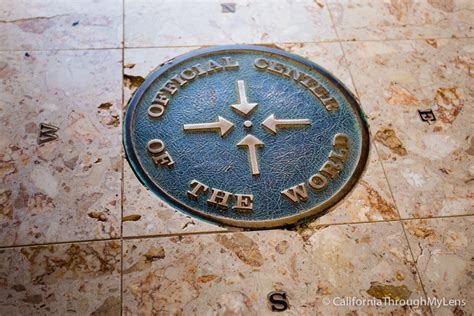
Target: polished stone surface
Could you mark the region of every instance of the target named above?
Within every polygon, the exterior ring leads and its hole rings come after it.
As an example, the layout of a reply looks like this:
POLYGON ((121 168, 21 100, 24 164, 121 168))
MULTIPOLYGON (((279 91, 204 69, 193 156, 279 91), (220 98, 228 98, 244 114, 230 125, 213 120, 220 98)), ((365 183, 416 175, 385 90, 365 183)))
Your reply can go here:
POLYGON ((472 241, 474 237, 473 227, 474 223, 474 217, 457 217, 453 218, 413 220, 403 222, 414 257, 424 284, 427 295, 438 299, 449 298, 464 300, 466 306, 459 307, 453 306, 444 306, 438 310, 434 310, 435 314, 444 315, 469 315, 474 313, 472 302, 474 290, 473 272, 474 266, 473 258, 474 248, 472 241))
POLYGON ((6 315, 120 315, 120 296, 121 249, 119 241, 97 241, 84 243, 52 245, 18 248, 0 250, 0 314, 6 315))
POLYGON ((53 0, 43 1, 29 0, 0 0, 0 50, 40 50, 63 49, 112 48, 121 47, 122 33, 122 0, 75 0, 71 1, 53 0))
POLYGON ((470 0, 304 1, 207 1, 125 1, 125 8, 120 0, 28 1, 0 0, 0 315, 115 315, 166 314, 169 310, 184 314, 271 315, 265 296, 274 289, 286 290, 291 307, 284 315, 386 315, 470 315, 474 313, 473 262, 474 137, 473 131, 474 7, 470 0), (329 70, 356 94, 369 118, 372 136, 370 162, 364 176, 350 195, 331 212, 294 230, 232 231, 184 216, 155 198, 136 179, 123 158, 121 140, 121 107, 151 70, 170 58, 207 45, 230 43, 267 44, 304 56, 329 70), (400 307, 346 306, 324 305, 323 299, 341 296, 465 299, 467 306, 400 307), (37 146, 40 122, 59 126, 58 140, 37 146), (422 122, 417 110, 433 110, 437 122, 422 122), (221 3, 235 3, 235 13, 231 8, 224 9, 221 3))
POLYGON ((126 11, 125 18, 125 47, 151 47, 213 45, 245 43, 306 42, 316 42, 326 40, 333 40, 337 38, 327 7, 320 1, 301 0, 297 1, 281 0, 275 1, 270 5, 264 1, 251 1, 245 0, 221 2, 216 0, 195 2, 190 10, 190 2, 168 0, 157 2, 146 0, 125 0, 126 11), (223 3, 235 3, 235 12, 227 12, 223 7, 223 3), (158 20, 160 25, 156 28, 158 20))
POLYGON ((474 9, 474 2, 467 0, 400 0, 382 1, 360 0, 355 1, 343 0, 327 0, 338 35, 341 40, 354 40, 359 41, 370 40, 419 39, 469 37, 474 36, 474 22, 472 18, 472 13, 474 9))
POLYGON ((402 218, 412 218, 470 214, 474 214, 474 168, 473 135, 474 107, 470 106, 474 100, 474 76, 472 69, 474 58, 474 39, 444 39, 427 41, 423 40, 343 43, 343 45, 361 102, 365 107, 377 147, 402 218), (435 122, 423 122, 420 118, 418 110, 424 111, 432 109, 437 119, 435 122))
POLYGON ((370 290, 379 286, 395 293, 396 289, 400 290, 401 297, 412 298, 423 296, 421 285, 400 222, 372 224, 340 225, 306 231, 304 235, 287 231, 267 231, 247 233, 229 233, 150 239, 127 240, 124 245, 123 298, 125 315, 166 313, 173 314, 183 314, 252 315, 269 314, 266 297, 271 291, 283 290, 287 293, 291 307, 290 314, 297 315, 347 313, 351 311, 370 314, 389 310, 395 313, 402 313, 405 308, 378 309, 373 307, 337 306, 323 304, 325 298, 352 297, 368 298, 379 295, 370 290), (376 238, 382 234, 385 238, 376 238))
POLYGON ((78 51, 14 52, 0 52, 0 93, 2 97, 0 101, 0 192, 1 216, 0 245, 5 246, 120 237, 121 183, 121 117, 120 113, 121 95, 121 55, 119 50, 83 50, 78 51), (48 123, 59 128, 57 140, 38 145, 37 141, 41 123, 48 123))

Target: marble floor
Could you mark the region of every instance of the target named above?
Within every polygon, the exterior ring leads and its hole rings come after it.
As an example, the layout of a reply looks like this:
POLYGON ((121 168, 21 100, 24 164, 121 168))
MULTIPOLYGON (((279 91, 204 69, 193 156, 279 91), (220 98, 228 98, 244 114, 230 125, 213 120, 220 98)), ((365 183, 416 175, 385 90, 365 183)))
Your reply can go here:
POLYGON ((474 0, 280 0, 270 1, 230 0, 221 1, 83 0, 0 0, 0 315, 272 315, 266 296, 273 291, 285 291, 290 307, 281 315, 372 315, 379 314, 474 315, 474 0), (369 119, 372 141, 370 159, 366 172, 354 191, 329 214, 290 230, 243 231, 221 227, 182 215, 151 195, 136 179, 122 153, 122 113, 131 95, 151 70, 170 58, 203 46, 234 43, 262 44, 280 48, 316 62, 337 76, 358 98, 369 119), (37 145, 40 123, 58 127, 58 139, 37 145), (367 304, 386 298, 407 300, 405 305, 367 304), (422 121, 419 111, 432 111, 437 121, 422 121))

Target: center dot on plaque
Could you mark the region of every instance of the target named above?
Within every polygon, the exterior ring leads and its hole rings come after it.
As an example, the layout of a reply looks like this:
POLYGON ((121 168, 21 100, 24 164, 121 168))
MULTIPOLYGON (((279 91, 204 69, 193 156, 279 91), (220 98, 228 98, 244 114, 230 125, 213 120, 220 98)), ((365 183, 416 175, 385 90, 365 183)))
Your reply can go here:
POLYGON ((246 120, 245 122, 244 120, 244 124, 243 122, 245 128, 250 128, 254 125, 253 124, 250 120, 246 120))

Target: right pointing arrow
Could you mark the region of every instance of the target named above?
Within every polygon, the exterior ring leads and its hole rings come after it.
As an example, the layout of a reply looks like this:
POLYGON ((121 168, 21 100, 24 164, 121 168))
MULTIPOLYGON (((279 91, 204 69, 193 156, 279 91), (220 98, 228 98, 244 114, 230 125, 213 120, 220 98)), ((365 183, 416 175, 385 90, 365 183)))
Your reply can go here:
POLYGON ((248 149, 249 159, 251 167, 252 175, 256 175, 260 174, 257 157, 256 154, 256 148, 259 147, 263 147, 264 143, 253 135, 250 134, 246 136, 236 145, 239 147, 247 147, 248 149))
POLYGON ((277 132, 277 127, 282 128, 304 127, 305 126, 311 125, 311 123, 309 119, 276 119, 274 115, 272 113, 270 116, 265 119, 262 123, 262 125, 275 135, 277 132))
POLYGON ((233 123, 220 116, 218 116, 218 121, 216 122, 207 123, 187 124, 183 125, 183 129, 186 131, 195 131, 193 132, 199 131, 203 132, 208 131, 217 131, 221 133, 219 134, 223 137, 231 130, 234 125, 233 123))

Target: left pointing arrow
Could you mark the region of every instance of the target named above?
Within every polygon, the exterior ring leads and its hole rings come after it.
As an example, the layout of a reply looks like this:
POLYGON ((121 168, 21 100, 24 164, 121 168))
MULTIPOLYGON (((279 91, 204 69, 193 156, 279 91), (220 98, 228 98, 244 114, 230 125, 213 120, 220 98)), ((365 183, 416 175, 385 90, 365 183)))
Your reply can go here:
POLYGON ((223 137, 229 132, 230 132, 234 125, 233 123, 220 116, 218 116, 218 121, 216 122, 207 123, 185 124, 183 126, 184 131, 197 132, 213 132, 217 131, 220 132, 221 137, 223 137))
POLYGON ((270 116, 265 119, 262 123, 263 128, 264 127, 274 134, 278 133, 277 132, 277 127, 281 128, 302 127, 311 125, 311 123, 309 119, 276 119, 274 115, 272 113, 270 116))

